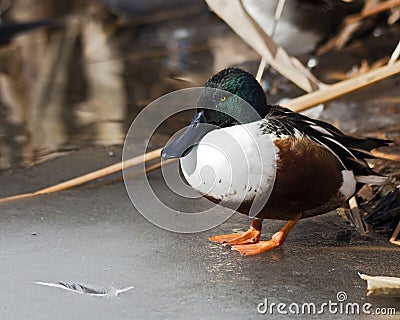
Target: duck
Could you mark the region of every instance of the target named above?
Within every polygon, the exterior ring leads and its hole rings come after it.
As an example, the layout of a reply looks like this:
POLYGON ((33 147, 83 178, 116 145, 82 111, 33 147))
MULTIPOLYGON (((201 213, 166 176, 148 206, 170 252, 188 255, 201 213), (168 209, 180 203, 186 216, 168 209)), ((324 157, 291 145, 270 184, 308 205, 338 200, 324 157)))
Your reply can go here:
POLYGON ((161 152, 161 158, 165 160, 179 158, 181 170, 188 184, 209 200, 248 216, 252 219, 249 229, 245 232, 220 235, 209 237, 210 241, 223 244, 245 256, 254 255, 280 247, 299 220, 323 214, 334 210, 343 205, 365 184, 380 185, 387 181, 387 177, 382 176, 372 170, 365 160, 374 158, 371 150, 388 145, 391 141, 374 138, 363 138, 346 135, 334 126, 324 121, 311 118, 278 105, 270 105, 262 88, 255 78, 245 70, 231 67, 223 70, 212 76, 204 85, 197 101, 195 114, 190 124, 182 131, 168 142, 161 152), (260 240, 263 220, 269 219, 286 220, 282 228, 268 240, 260 240))

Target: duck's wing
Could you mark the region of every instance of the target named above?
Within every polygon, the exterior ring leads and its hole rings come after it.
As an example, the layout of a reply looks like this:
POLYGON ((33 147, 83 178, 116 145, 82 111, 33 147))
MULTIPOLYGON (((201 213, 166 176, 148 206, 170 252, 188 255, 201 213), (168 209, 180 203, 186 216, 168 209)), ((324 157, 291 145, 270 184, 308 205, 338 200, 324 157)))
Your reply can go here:
POLYGON ((263 121, 262 128, 264 132, 274 134, 279 137, 290 135, 303 135, 328 149, 339 161, 344 169, 353 171, 355 175, 360 177, 359 181, 363 183, 368 183, 375 184, 384 180, 374 172, 373 172, 364 159, 371 158, 375 158, 370 151, 378 147, 387 145, 392 141, 373 138, 359 138, 350 136, 345 134, 330 124, 320 120, 316 120, 282 107, 278 106, 271 106, 270 111, 263 121), (368 179, 361 177, 369 177, 368 179))

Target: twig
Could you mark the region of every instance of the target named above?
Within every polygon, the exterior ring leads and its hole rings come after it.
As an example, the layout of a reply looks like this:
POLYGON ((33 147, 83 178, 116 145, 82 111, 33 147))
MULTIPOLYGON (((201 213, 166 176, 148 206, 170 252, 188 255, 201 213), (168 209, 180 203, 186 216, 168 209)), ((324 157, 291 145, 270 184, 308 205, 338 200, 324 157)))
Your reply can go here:
POLYGON ((346 18, 345 20, 345 24, 348 24, 356 22, 368 17, 372 16, 400 5, 400 0, 390 0, 381 3, 375 6, 363 10, 358 14, 351 15, 346 18))
MULTIPOLYGON (((321 55, 333 49, 337 50, 343 47, 349 40, 354 32, 359 28, 361 24, 361 20, 354 19, 354 21, 344 21, 341 29, 336 35, 323 45, 317 49, 317 55, 321 55)), ((355 15, 358 16, 365 12, 368 12, 371 8, 375 8, 378 4, 378 0, 366 0, 363 8, 360 14, 355 15)))
POLYGON ((365 226, 363 222, 361 217, 360 212, 356 198, 353 196, 349 201, 350 210, 351 216, 353 221, 352 221, 362 236, 366 236, 366 231, 365 226))
POLYGON ((263 56, 262 55, 259 65, 258 70, 256 75, 256 79, 260 84, 262 77, 267 61, 265 57, 263 56))
POLYGON ((397 59, 399 58, 400 52, 400 40, 392 54, 388 63, 388 65, 390 65, 394 64, 397 59))
POLYGON ((140 175, 145 173, 149 173, 174 162, 174 160, 179 160, 177 159, 169 159, 171 160, 163 161, 164 162, 158 161, 150 166, 146 166, 143 170, 136 170, 132 172, 127 173, 126 171, 124 175, 121 174, 117 177, 115 178, 102 181, 99 181, 91 184, 87 186, 81 187, 83 188, 87 187, 88 188, 94 188, 116 183, 123 181, 125 179, 132 179, 140 175))
POLYGON ((61 183, 52 186, 47 188, 42 189, 32 193, 21 194, 0 199, 0 202, 4 202, 14 200, 40 195, 52 193, 71 188, 100 178, 120 171, 124 169, 138 165, 148 161, 154 160, 160 158, 161 148, 155 150, 139 156, 135 157, 124 162, 121 162, 95 171, 61 183))
POLYGON ((400 233, 400 222, 399 222, 391 238, 390 237, 390 242, 397 245, 400 245, 400 239, 398 239, 398 237, 400 233))
POLYGON ((372 150, 371 153, 376 157, 387 160, 400 162, 400 154, 396 153, 387 153, 377 150, 372 150))
MULTIPOLYGON (((270 36, 273 41, 273 37, 274 38, 277 26, 280 19, 282 15, 286 0, 279 0, 276 7, 274 17, 274 21, 272 29, 270 33, 270 36)), ((261 56, 261 58, 256 77, 257 82, 261 82, 261 81, 267 61, 266 57, 265 56, 261 56)))
POLYGON ((396 74, 400 72, 400 61, 390 65, 386 65, 347 80, 342 81, 320 90, 312 92, 289 101, 285 106, 297 112, 305 110, 311 107, 328 101, 348 93, 386 78, 396 74))

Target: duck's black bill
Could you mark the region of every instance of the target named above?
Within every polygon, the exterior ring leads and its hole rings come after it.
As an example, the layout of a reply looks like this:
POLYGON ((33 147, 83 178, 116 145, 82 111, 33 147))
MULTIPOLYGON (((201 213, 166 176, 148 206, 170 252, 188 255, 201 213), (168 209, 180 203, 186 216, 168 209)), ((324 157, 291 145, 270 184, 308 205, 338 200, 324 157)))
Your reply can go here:
POLYGON ((203 137, 209 132, 219 127, 209 124, 205 118, 203 111, 199 111, 194 117, 189 126, 163 149, 161 154, 162 160, 166 160, 174 158, 180 158, 186 156, 196 144, 198 144, 203 137))

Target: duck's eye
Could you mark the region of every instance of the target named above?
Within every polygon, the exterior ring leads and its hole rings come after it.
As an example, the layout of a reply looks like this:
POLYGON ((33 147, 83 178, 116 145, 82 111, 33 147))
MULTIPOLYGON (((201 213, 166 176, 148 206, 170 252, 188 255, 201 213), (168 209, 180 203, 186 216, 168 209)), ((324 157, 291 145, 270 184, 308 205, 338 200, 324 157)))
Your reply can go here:
POLYGON ((226 96, 222 96, 220 99, 221 102, 223 102, 227 99, 226 96))

